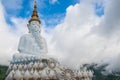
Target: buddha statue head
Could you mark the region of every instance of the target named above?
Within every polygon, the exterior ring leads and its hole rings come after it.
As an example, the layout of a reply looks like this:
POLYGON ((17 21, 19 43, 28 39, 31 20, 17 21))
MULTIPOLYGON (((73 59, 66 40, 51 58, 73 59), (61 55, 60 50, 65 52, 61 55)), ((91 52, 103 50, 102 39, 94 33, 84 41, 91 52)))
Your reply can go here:
POLYGON ((29 21, 29 24, 27 25, 30 33, 39 32, 41 31, 40 28, 41 21, 40 21, 37 11, 36 1, 35 3, 34 5, 34 9, 31 17, 29 21))

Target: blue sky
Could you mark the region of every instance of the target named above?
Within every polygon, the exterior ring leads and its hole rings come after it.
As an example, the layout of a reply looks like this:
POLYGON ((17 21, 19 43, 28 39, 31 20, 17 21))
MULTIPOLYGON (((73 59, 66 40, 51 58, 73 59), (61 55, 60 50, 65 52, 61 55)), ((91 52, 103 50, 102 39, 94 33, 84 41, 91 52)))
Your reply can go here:
POLYGON ((104 16, 104 6, 105 5, 96 3, 94 4, 95 8, 96 12, 95 10, 96 16, 97 14, 100 18, 103 14, 104 16))
MULTIPOLYGON (((49 26, 53 27, 61 22, 64 18, 66 13, 66 9, 71 5, 74 5, 81 2, 78 0, 66 0, 68 1, 60 0, 37 0, 37 4, 39 16, 41 18, 45 21, 46 25, 49 26)), ((6 15, 6 19, 7 23, 12 25, 11 19, 9 18, 14 17, 27 18, 29 19, 32 13, 33 9, 34 0, 20 0, 22 1, 14 0, 2 0, 3 6, 5 7, 6 15), (14 5, 11 5, 12 4, 14 5)), ((104 14, 104 6, 102 4, 94 3, 93 4, 93 5, 95 9, 95 14, 100 17, 104 14)))

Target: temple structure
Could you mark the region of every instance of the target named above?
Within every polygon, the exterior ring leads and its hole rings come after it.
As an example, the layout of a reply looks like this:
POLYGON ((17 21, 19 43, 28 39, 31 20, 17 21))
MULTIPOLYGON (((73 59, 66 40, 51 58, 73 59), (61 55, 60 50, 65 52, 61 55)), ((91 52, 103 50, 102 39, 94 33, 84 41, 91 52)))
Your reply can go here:
POLYGON ((91 71, 92 70, 88 70, 85 68, 83 68, 79 70, 72 69, 68 67, 64 66, 61 65, 57 60, 53 58, 48 56, 47 54, 48 50, 47 49, 47 45, 45 40, 41 35, 41 31, 40 26, 41 22, 38 16, 36 3, 35 1, 33 13, 30 20, 29 21, 28 27, 29 33, 24 35, 20 38, 20 41, 18 47, 18 52, 20 53, 16 53, 14 54, 9 66, 8 70, 6 74, 7 74, 6 80, 92 80, 93 74, 91 71))

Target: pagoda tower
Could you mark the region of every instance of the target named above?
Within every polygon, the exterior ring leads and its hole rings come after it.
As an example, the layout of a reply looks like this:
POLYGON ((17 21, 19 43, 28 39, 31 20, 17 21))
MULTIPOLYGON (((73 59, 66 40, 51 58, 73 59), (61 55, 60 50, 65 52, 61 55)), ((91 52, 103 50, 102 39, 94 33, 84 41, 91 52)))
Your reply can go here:
POLYGON ((29 33, 22 36, 21 36, 18 47, 18 53, 15 53, 13 56, 8 69, 6 73, 7 75, 6 80, 92 80, 93 74, 91 71, 92 70, 86 70, 88 69, 84 68, 81 70, 77 70, 64 66, 63 66, 55 59, 47 55, 48 52, 47 47, 46 40, 41 35, 41 30, 40 26, 41 22, 38 15, 37 10, 37 6, 35 1, 34 5, 34 9, 31 17, 29 21, 27 26, 29 31, 29 33))

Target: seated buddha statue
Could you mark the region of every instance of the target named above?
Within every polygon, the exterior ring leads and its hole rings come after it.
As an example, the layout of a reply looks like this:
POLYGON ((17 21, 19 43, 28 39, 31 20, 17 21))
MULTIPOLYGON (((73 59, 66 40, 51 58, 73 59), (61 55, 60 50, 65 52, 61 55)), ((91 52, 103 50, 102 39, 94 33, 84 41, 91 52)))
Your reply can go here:
POLYGON ((41 34, 40 26, 41 22, 38 17, 36 4, 35 2, 34 7, 33 14, 32 15, 30 21, 29 19, 29 24, 27 25, 28 27, 29 33, 24 35, 20 38, 19 46, 18 47, 18 51, 21 53, 34 54, 47 53, 47 45, 45 39, 41 36, 40 32, 41 34))

